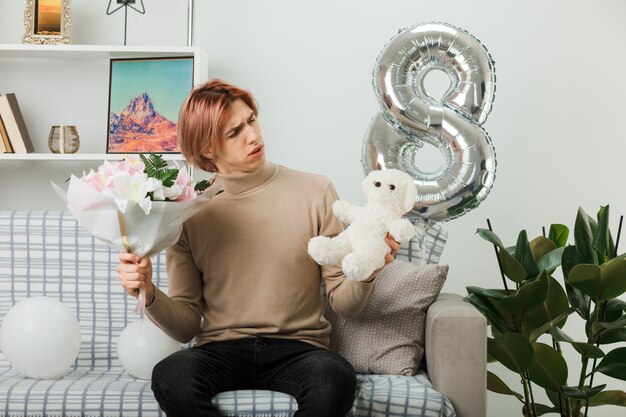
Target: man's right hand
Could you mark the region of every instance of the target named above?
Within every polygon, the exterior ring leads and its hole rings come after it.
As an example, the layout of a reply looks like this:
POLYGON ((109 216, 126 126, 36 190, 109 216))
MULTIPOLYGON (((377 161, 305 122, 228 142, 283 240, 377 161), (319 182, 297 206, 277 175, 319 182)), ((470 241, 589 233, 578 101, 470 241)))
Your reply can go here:
POLYGON ((155 288, 152 282, 152 263, 149 257, 140 257, 134 254, 128 253, 119 253, 120 264, 118 266, 117 271, 122 285, 130 295, 137 297, 139 293, 138 289, 144 289, 146 294, 147 306, 151 304, 149 300, 153 300, 155 288))

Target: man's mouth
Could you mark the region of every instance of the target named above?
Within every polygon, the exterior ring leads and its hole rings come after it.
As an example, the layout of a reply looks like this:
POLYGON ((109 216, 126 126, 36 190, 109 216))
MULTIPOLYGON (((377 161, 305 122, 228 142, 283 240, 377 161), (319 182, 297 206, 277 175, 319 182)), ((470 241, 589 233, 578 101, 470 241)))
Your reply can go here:
POLYGON ((263 148, 263 146, 261 145, 253 149, 253 151, 249 153, 249 156, 253 156, 259 153, 263 148))

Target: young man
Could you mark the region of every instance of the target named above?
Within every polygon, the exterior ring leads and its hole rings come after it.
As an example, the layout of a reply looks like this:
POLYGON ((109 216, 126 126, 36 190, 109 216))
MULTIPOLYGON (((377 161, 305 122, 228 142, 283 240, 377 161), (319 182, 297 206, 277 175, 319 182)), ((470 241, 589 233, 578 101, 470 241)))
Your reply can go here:
MULTIPOLYGON (((147 315, 170 336, 183 343, 196 339, 195 347, 172 354, 153 369, 152 388, 161 407, 169 417, 221 415, 210 399, 219 392, 241 389, 266 389, 292 394, 298 401, 297 417, 344 417, 353 403, 355 388, 355 371, 345 359, 328 350, 330 326, 323 316, 323 298, 320 287, 323 278, 330 306, 341 315, 354 316, 366 305, 374 287, 374 275, 363 282, 348 280, 337 266, 318 266, 307 252, 308 240, 317 235, 335 236, 343 227, 330 208, 337 197, 334 186, 325 177, 295 171, 266 161, 264 144, 255 101, 249 92, 218 80, 214 80, 193 90, 182 107, 179 122, 179 139, 184 157, 197 167, 216 174, 215 187, 225 190, 185 223, 179 241, 167 250, 167 268, 169 279, 169 296, 153 286, 151 260, 130 254, 120 254, 119 276, 123 286, 133 295, 136 288, 145 288, 147 296, 147 315)), ((388 235, 390 253, 385 260, 389 263, 400 246, 388 235)))

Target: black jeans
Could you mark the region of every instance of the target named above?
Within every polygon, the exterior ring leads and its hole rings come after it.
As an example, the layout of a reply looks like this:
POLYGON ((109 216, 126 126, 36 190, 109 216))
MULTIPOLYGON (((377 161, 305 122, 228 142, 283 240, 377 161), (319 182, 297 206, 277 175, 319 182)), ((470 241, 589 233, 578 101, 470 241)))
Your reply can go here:
POLYGON ((210 343, 174 353, 157 364, 152 373, 152 390, 162 409, 168 417, 216 417, 221 415, 210 399, 220 392, 247 389, 262 389, 282 392, 294 396, 298 403, 298 411, 293 415, 299 417, 344 417, 352 406, 356 385, 355 370, 345 359, 337 354, 301 341, 257 337, 210 343))

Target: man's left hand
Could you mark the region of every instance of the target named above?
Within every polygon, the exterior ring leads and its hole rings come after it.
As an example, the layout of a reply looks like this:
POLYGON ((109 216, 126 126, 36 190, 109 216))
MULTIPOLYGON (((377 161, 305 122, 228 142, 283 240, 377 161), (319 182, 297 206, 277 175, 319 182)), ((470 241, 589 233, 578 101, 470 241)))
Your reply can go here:
POLYGON ((386 255, 385 258, 385 265, 389 264, 390 263, 394 260, 394 257, 397 252, 400 248, 400 243, 396 241, 395 240, 391 234, 387 233, 386 238, 385 236, 385 241, 390 248, 391 248, 391 252, 386 255))

